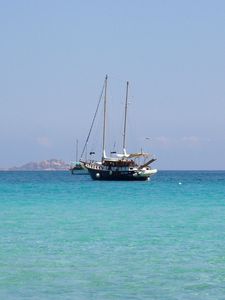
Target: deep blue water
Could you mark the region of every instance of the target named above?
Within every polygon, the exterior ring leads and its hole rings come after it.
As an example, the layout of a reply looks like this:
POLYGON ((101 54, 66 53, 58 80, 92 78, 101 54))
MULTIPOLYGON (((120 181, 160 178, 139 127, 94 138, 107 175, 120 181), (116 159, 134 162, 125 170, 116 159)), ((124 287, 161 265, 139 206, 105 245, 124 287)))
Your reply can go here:
POLYGON ((103 182, 93 181, 87 176, 71 175, 67 172, 0 172, 0 299, 79 299, 83 300, 132 299, 176 299, 225 300, 225 172, 208 171, 189 172, 161 171, 149 182, 103 182))

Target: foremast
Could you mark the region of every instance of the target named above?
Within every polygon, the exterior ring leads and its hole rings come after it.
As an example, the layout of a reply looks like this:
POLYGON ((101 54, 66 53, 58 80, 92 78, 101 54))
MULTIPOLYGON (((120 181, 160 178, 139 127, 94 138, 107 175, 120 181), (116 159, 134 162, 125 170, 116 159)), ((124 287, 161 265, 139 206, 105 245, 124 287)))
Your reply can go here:
POLYGON ((106 136, 106 122, 107 106, 107 82, 108 78, 107 74, 105 78, 104 93, 104 111, 103 128, 103 137, 102 154, 102 163, 105 160, 106 156, 105 144, 106 136))
POLYGON ((123 140, 123 151, 125 157, 127 155, 126 148, 126 130, 127 120, 127 116, 128 100, 128 95, 129 83, 127 80, 126 89, 126 96, 125 105, 124 120, 124 125, 123 140))

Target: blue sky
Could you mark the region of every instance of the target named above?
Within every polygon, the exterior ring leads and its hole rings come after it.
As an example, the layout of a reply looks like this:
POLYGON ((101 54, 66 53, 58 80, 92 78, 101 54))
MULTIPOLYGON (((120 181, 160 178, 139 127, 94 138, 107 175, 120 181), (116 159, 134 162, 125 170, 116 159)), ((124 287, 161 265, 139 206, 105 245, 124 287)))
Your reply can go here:
MULTIPOLYGON (((225 7, 225 1, 190 0, 186 1, 134 1, 22 1, 0 1, 0 153, 0 168, 50 158, 60 158, 70 162, 75 156, 75 142, 78 137, 81 145, 87 134, 106 72, 109 76, 109 107, 108 152, 116 139, 122 140, 121 134, 122 114, 126 81, 130 80, 130 98, 128 125, 128 150, 135 151, 141 149, 155 153, 159 161, 154 165, 160 169, 225 169, 225 7)), ((101 142, 101 135, 96 130, 91 147, 101 142)))

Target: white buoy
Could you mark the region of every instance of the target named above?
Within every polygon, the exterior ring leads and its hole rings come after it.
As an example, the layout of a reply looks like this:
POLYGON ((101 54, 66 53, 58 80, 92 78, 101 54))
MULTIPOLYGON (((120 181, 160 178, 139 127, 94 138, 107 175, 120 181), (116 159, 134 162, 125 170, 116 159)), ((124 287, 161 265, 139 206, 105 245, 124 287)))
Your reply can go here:
POLYGON ((179 185, 182 185, 181 181, 180 183, 179 181, 179 185))

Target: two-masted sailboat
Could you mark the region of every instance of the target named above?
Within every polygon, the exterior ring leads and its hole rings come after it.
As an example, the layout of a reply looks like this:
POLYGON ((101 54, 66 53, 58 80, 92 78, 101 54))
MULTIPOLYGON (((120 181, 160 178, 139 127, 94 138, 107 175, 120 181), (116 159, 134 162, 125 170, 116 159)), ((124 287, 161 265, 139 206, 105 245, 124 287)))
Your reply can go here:
POLYGON ((92 179, 97 180, 119 180, 142 181, 149 180, 151 176, 157 172, 157 170, 150 167, 150 166, 156 159, 149 154, 141 152, 128 154, 126 150, 126 136, 127 118, 128 96, 129 82, 127 82, 126 89, 126 96, 124 116, 123 149, 123 154, 116 154, 116 157, 107 157, 105 145, 106 141, 106 123, 107 101, 107 75, 104 84, 104 107, 103 130, 102 153, 102 158, 100 162, 82 162, 92 178, 92 179), (148 160, 140 164, 136 162, 136 158, 143 158, 148 160))

